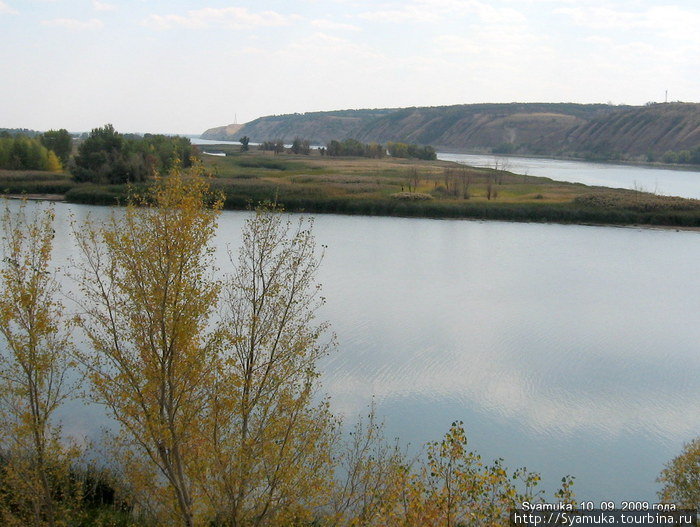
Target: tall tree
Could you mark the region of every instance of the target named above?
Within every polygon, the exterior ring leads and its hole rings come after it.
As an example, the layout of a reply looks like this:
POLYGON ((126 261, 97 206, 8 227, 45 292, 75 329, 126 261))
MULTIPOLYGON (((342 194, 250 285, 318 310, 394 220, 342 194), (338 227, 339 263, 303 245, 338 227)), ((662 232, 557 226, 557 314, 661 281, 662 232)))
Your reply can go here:
POLYGON ((224 287, 224 325, 227 341, 219 379, 213 390, 211 447, 216 468, 209 472, 216 487, 210 494, 217 497, 214 506, 221 524, 234 526, 261 525, 284 525, 293 520, 311 521, 314 509, 324 501, 330 484, 332 459, 330 446, 334 438, 334 422, 326 403, 314 404, 313 399, 318 373, 316 367, 318 359, 330 349, 334 341, 325 337, 327 325, 315 322, 316 310, 323 302, 315 276, 320 261, 309 224, 302 220, 294 225, 273 208, 262 207, 247 221, 243 231, 243 243, 237 259, 234 274, 224 287))
POLYGON ((208 332, 209 317, 216 302, 220 284, 209 278, 213 255, 212 242, 221 201, 209 194, 207 182, 201 177, 176 171, 158 182, 146 196, 132 199, 123 214, 115 212, 104 225, 87 224, 76 235, 84 256, 81 279, 85 302, 81 323, 93 347, 80 358, 87 367, 96 400, 106 406, 122 428, 115 441, 134 496, 139 498, 139 506, 167 525, 195 526, 202 511, 194 482, 203 455, 200 451, 204 423, 200 416, 207 414, 207 389, 214 382, 216 338, 208 332))
POLYGON ((40 135, 39 139, 46 148, 53 151, 60 160, 63 165, 67 164, 73 146, 72 137, 68 131, 64 129, 58 130, 50 130, 40 135))
POLYGON ((60 428, 54 418, 55 412, 70 393, 71 385, 67 380, 72 361, 71 324, 63 315, 64 308, 58 299, 59 288, 50 270, 53 235, 53 210, 47 209, 31 217, 26 214, 26 205, 22 204, 18 213, 14 214, 6 207, 2 219, 2 240, 3 258, 0 270, 0 330, 2 345, 0 349, 0 442, 5 463, 0 478, 0 517, 3 525, 42 526, 63 525, 70 512, 69 468, 73 451, 61 443, 60 428))
POLYGON ((250 139, 248 136, 244 136, 238 139, 241 144, 241 151, 244 152, 249 150, 249 143, 250 139))

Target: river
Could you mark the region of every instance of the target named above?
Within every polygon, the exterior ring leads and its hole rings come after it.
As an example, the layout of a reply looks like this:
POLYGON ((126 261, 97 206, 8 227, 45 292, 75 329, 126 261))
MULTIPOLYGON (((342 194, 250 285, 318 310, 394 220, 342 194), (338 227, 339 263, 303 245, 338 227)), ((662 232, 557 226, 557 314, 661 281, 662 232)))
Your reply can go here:
POLYGON ((493 167, 496 162, 506 170, 519 174, 552 178, 554 180, 581 183, 588 185, 639 190, 659 194, 700 199, 700 170, 660 168, 651 166, 604 163, 505 156, 461 154, 438 153, 438 159, 479 167, 493 167))
MULTIPOLYGON (((332 409, 350 422, 375 399, 389 435, 416 446, 441 437, 455 419, 464 421, 470 443, 487 461, 502 456, 509 467, 525 466, 543 474, 544 488, 553 493, 562 475, 573 474, 579 499, 653 500, 658 487, 654 480, 665 463, 680 452, 683 443, 700 434, 700 282, 696 266, 700 258, 700 233, 684 231, 497 222, 318 215, 315 220, 317 242, 328 246, 319 277, 328 301, 321 314, 337 334, 339 349, 321 363, 323 392, 331 396, 332 409)), ((76 256, 69 225, 71 215, 81 222, 88 213, 103 219, 111 209, 58 203, 56 207, 56 263, 66 268, 69 256, 76 256)), ((70 404, 63 413, 65 428, 75 434, 94 436, 107 421, 99 408, 70 404)), ((226 247, 238 247, 245 212, 223 212, 216 241, 222 272, 226 270, 226 247)))

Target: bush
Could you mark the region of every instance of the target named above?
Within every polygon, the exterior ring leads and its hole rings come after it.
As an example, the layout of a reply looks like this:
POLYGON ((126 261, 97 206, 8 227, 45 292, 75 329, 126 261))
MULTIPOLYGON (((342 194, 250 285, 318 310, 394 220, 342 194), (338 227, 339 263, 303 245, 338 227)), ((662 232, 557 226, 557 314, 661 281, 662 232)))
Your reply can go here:
POLYGON ((402 192, 398 192, 400 193, 395 193, 390 195, 391 198, 399 200, 420 201, 427 200, 431 200, 434 198, 430 194, 422 193, 402 192))
POLYGON ((668 463, 660 475, 657 481, 664 485, 659 494, 660 499, 666 502, 675 503, 683 508, 694 509, 700 508, 700 437, 684 445, 682 453, 668 463))

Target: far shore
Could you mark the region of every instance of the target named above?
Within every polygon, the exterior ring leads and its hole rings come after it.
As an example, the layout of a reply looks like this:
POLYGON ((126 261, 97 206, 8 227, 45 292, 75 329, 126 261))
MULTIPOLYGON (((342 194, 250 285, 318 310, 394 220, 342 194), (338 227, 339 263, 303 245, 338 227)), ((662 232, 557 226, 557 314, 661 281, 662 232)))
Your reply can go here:
MULTIPOLYGON (((456 219, 497 220, 527 222, 667 228, 698 230, 700 226, 700 200, 663 196, 639 191, 591 186, 514 173, 495 168, 475 168, 449 161, 396 158, 328 157, 313 149, 309 155, 279 154, 257 150, 241 152, 239 145, 217 145, 223 156, 201 156, 202 167, 211 177, 211 187, 224 193, 224 209, 243 210, 262 201, 275 201, 291 212, 456 219)), ((0 171, 0 192, 10 199, 46 200, 99 205, 124 204, 135 186, 73 182, 69 174, 32 171, 0 171)))

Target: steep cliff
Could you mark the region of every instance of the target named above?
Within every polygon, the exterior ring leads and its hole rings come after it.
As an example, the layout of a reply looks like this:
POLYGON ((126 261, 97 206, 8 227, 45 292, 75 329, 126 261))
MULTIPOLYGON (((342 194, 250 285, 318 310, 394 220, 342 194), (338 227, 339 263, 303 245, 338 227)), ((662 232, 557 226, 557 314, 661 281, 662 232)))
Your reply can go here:
POLYGON ((324 144, 332 139, 354 138, 366 142, 401 141, 431 145, 444 150, 474 150, 547 155, 580 155, 596 157, 633 157, 653 152, 659 154, 669 150, 685 150, 700 146, 700 103, 653 104, 641 107, 594 104, 544 103, 513 103, 509 104, 481 104, 414 108, 334 111, 262 117, 245 124, 232 135, 221 127, 208 130, 202 136, 209 139, 235 140, 234 135, 248 135, 254 142, 280 138, 290 141, 298 135, 318 144, 324 144))

